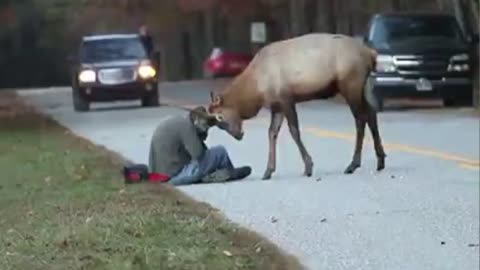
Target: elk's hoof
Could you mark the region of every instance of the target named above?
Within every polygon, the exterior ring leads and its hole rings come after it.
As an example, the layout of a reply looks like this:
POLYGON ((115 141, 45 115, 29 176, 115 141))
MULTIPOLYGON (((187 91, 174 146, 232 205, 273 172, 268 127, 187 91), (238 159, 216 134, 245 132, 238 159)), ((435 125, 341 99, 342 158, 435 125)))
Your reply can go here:
POLYGON ((385 167, 385 158, 379 158, 377 162, 377 171, 382 171, 385 167))
POLYGON ((311 169, 309 170, 305 170, 304 175, 304 176, 311 177, 312 175, 313 174, 311 169))
POLYGON ((272 171, 267 169, 267 171, 266 171, 261 179, 263 180, 267 180, 271 179, 272 171))
POLYGON ((305 165, 305 167, 304 176, 311 177, 313 174, 313 164, 314 163, 310 162, 305 165))
POLYGON ((351 164, 345 169, 344 174, 352 174, 356 169, 360 167, 360 165, 359 164, 355 164, 353 163, 351 164))

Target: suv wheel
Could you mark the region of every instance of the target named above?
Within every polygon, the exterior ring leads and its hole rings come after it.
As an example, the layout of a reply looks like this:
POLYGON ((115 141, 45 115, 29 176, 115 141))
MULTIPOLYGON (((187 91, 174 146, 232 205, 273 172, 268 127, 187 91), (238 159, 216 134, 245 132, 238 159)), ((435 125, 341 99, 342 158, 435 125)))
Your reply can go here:
POLYGON ((143 107, 155 107, 159 105, 159 98, 158 91, 159 90, 153 92, 153 93, 142 98, 141 102, 143 107))
POLYGON ((82 97, 79 92, 78 89, 73 89, 72 97, 73 99, 74 110, 78 112, 82 112, 87 111, 90 109, 90 106, 89 102, 82 97))
POLYGON ((443 103, 445 107, 449 107, 466 106, 471 106, 472 104, 472 100, 471 98, 463 97, 462 98, 458 97, 456 98, 443 98, 443 103))

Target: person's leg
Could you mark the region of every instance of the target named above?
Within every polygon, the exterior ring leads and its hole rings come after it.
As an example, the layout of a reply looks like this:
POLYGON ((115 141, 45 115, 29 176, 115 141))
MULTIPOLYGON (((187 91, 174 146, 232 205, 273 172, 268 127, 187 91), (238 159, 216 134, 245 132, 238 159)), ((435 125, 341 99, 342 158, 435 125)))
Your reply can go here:
POLYGON ((199 162, 198 174, 200 178, 201 178, 216 171, 221 169, 225 169, 229 171, 234 168, 232 163, 228 155, 228 153, 224 146, 215 146, 208 149, 207 150, 202 158, 199 162))
POLYGON ((191 163, 183 167, 181 171, 172 177, 171 178, 168 182, 173 185, 177 186, 182 185, 186 185, 198 183, 201 179, 198 175, 198 163, 194 162, 191 163))
POLYGON ((222 146, 216 146, 209 149, 203 158, 200 162, 199 167, 199 174, 201 177, 201 182, 207 183, 216 182, 233 181, 242 179, 248 176, 251 172, 251 168, 247 166, 236 168, 233 165, 229 157, 226 149, 222 146))

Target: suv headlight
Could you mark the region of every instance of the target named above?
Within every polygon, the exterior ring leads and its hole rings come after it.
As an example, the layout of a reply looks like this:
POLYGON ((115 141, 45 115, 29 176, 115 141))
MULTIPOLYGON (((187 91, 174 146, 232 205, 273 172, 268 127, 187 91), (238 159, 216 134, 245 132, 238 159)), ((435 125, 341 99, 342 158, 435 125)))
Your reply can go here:
POLYGON ((455 55, 450 58, 450 62, 448 66, 448 71, 458 71, 456 72, 468 71, 470 68, 468 63, 469 57, 469 55, 467 54, 459 54, 455 55))
POLYGON ((79 81, 83 83, 88 83, 95 82, 96 80, 96 74, 94 70, 84 70, 80 72, 78 76, 79 81))
POLYGON ((378 55, 376 59, 376 71, 379 72, 392 72, 396 71, 396 68, 394 64, 393 57, 390 55, 378 55))
POLYGON ((152 78, 156 75, 156 70, 150 65, 142 65, 138 68, 138 72, 139 76, 143 79, 147 79, 152 78))
POLYGON ((469 55, 467 54, 459 54, 452 56, 450 60, 451 61, 468 61, 469 59, 469 55))

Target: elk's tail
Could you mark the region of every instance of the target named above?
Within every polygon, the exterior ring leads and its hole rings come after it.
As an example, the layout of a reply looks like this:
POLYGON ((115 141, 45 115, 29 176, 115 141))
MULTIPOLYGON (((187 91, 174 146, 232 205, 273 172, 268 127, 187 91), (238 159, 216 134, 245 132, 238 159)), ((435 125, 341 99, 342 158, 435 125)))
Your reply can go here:
POLYGON ((367 47, 369 51, 370 59, 370 69, 367 75, 368 76, 364 86, 363 97, 364 95, 365 100, 371 108, 375 111, 380 111, 381 107, 380 101, 374 92, 374 83, 373 80, 375 79, 370 76, 370 72, 376 69, 376 59, 377 55, 376 51, 372 49, 367 47))

